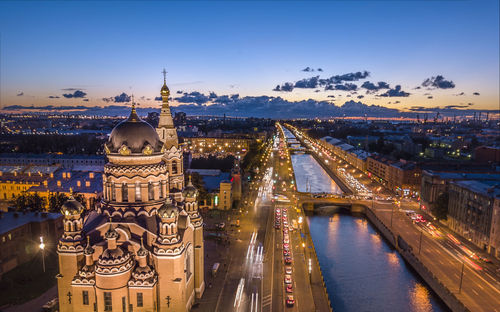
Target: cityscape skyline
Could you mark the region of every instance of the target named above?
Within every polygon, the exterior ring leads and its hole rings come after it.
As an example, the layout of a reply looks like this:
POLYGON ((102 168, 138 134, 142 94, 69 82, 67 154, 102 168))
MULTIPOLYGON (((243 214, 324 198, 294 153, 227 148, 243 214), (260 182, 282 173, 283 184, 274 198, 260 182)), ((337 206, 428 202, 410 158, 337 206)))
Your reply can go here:
POLYGON ((86 107, 120 105, 128 102, 132 93, 142 107, 159 107, 158 88, 161 83, 161 68, 166 67, 172 105, 190 112, 233 112, 243 108, 248 116, 259 115, 259 110, 290 111, 293 118, 315 106, 318 118, 351 112, 341 107, 366 109, 365 105, 380 105, 367 111, 375 115, 388 113, 386 108, 409 112, 448 112, 459 115, 471 115, 473 111, 499 110, 498 1, 436 3, 408 2, 391 2, 390 6, 377 2, 322 2, 312 5, 299 2, 286 3, 286 14, 282 11, 284 3, 157 2, 138 5, 134 2, 89 4, 78 2, 59 4, 52 3, 2 2, 1 24, 2 32, 1 59, 1 106, 82 106, 86 107), (377 31, 365 32, 376 24, 377 31))

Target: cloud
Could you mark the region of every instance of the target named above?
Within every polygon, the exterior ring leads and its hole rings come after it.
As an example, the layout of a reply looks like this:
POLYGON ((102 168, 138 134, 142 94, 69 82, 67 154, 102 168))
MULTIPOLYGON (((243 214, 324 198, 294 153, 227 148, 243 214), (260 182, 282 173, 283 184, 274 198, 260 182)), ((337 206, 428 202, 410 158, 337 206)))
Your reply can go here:
POLYGON ((441 75, 437 75, 436 77, 432 77, 425 80, 422 84, 423 87, 430 87, 440 89, 447 89, 454 88, 455 84, 450 80, 445 80, 445 78, 441 75))
POLYGON ((364 96, 362 95, 358 95, 357 98, 360 99, 364 98, 364 96))
MULTIPOLYGON (((339 75, 335 75, 328 78, 320 78, 317 76, 302 79, 294 83, 288 82, 281 85, 277 85, 272 91, 278 91, 291 92, 295 88, 301 88, 310 89, 315 88, 324 87, 324 90, 345 90, 349 91, 358 89, 350 89, 355 85, 351 84, 343 84, 344 82, 348 82, 357 81, 365 78, 369 76, 369 72, 367 71, 359 72, 353 72, 345 74, 339 75)), ((310 72, 314 72, 315 70, 309 67, 307 67, 301 71, 310 72)), ((323 71, 320 67, 316 71, 323 71)))
POLYGON ((358 88, 356 84, 348 83, 344 83, 346 84, 328 85, 325 88, 325 90, 332 90, 349 91, 354 91, 358 88))
POLYGON ((61 98, 58 96, 54 96, 50 95, 52 96, 48 96, 48 98, 53 99, 61 98))
POLYGON ((331 98, 335 98, 335 95, 328 95, 327 97, 331 98))
POLYGON ((117 103, 121 103, 130 102, 132 97, 123 92, 119 95, 114 97, 114 102, 117 103))
POLYGON ((130 102, 132 97, 123 92, 119 95, 113 97, 105 98, 101 99, 106 102, 123 103, 130 102))
POLYGON ((316 77, 307 78, 300 80, 295 83, 294 88, 315 88, 319 87, 319 76, 314 76, 316 77))
POLYGON ((23 96, 24 94, 24 92, 23 91, 19 91, 17 94, 17 96, 23 96))
POLYGON ((400 85, 396 85, 394 89, 390 89, 388 90, 384 93, 379 95, 379 96, 386 97, 407 97, 411 94, 401 90, 401 86, 400 85))
POLYGON ((381 81, 376 84, 373 83, 369 81, 365 81, 360 87, 374 92, 377 91, 381 89, 389 89, 390 87, 388 83, 381 81))
POLYGON ((281 85, 278 85, 272 90, 275 91, 289 92, 293 91, 294 85, 292 83, 288 82, 287 82, 281 85))
POLYGON ((183 91, 179 90, 175 92, 178 94, 183 94, 183 91))
POLYGON ((433 96, 429 96, 426 98, 430 99, 433 99, 433 96))
POLYGON ((154 101, 162 101, 162 97, 160 96, 158 96, 154 98, 154 101))
POLYGON ((398 100, 393 103, 396 104, 402 103, 398 100))
POLYGON ((305 68, 300 71, 307 72, 315 72, 313 71, 323 72, 323 69, 321 68, 317 68, 315 71, 315 69, 308 66, 308 67, 305 68))
POLYGON ((82 100, 88 102, 90 100, 88 99, 84 99, 82 100))
POLYGON ((461 108, 466 108, 469 106, 467 105, 448 105, 444 107, 444 109, 448 109, 461 108))
POLYGON ((478 92, 474 92, 473 95, 478 96, 481 94, 478 92))
POLYGON ((191 103, 199 105, 205 104, 209 102, 210 101, 210 97, 196 91, 188 93, 186 91, 182 96, 175 98, 176 101, 180 103, 191 103))
POLYGON ((464 92, 460 92, 462 93, 455 94, 455 96, 463 96, 466 94, 464 92))
POLYGON ((344 81, 357 81, 363 79, 364 79, 369 76, 369 72, 368 71, 364 71, 362 72, 357 72, 349 73, 341 75, 337 75, 333 76, 328 79, 331 83, 336 84, 340 83, 344 81))
POLYGON ((63 94, 64 97, 67 98, 84 98, 86 95, 86 93, 80 90, 77 90, 72 93, 63 94))

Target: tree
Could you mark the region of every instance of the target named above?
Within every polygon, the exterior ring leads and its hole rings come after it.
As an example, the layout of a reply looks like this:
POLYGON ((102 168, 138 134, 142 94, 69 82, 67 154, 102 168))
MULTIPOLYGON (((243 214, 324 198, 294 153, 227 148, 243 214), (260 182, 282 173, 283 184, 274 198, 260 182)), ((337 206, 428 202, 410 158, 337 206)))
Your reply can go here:
POLYGON ((59 212, 59 209, 60 211, 62 205, 67 201, 68 197, 65 193, 61 193, 57 192, 50 195, 49 200, 49 211, 52 212, 59 212))
POLYGON ((24 192, 18 196, 15 197, 12 203, 16 210, 17 211, 23 211, 27 210, 28 206, 27 194, 28 193, 24 192))
POLYGON ((447 220, 448 206, 449 199, 449 195, 446 191, 446 193, 441 193, 437 198, 432 208, 431 209, 435 217, 439 220, 447 220))
POLYGON ((40 211, 44 210, 46 203, 45 198, 41 197, 37 192, 33 193, 28 193, 24 192, 18 196, 14 199, 13 204, 17 212, 18 211, 40 211))

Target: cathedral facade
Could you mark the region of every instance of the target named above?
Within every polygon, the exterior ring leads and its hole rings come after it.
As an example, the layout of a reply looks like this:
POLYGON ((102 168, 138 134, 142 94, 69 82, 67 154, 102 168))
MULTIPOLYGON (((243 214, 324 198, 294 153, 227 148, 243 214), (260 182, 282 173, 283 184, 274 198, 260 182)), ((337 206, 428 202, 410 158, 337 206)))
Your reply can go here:
POLYGON ((64 231, 57 248, 59 259, 58 290, 60 311, 117 311, 121 312, 144 311, 189 311, 196 297, 200 298, 204 290, 204 267, 203 221, 198 211, 197 190, 190 181, 185 185, 182 150, 180 149, 168 102, 170 92, 165 82, 161 88, 162 104, 159 124, 156 130, 137 115, 134 103, 129 117, 114 128, 104 147, 109 162, 104 166, 103 185, 103 200, 99 208, 83 216, 84 207, 71 197, 61 208, 64 218, 64 231))

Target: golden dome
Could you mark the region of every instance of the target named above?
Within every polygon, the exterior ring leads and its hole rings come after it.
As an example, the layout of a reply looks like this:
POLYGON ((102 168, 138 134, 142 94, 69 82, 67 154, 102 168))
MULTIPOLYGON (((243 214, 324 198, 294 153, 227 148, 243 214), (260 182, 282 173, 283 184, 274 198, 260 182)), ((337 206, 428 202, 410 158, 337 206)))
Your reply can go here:
POLYGON ((61 209, 61 213, 66 216, 79 215, 81 214, 84 209, 83 205, 74 198, 72 194, 71 194, 68 200, 62 205, 61 209))

